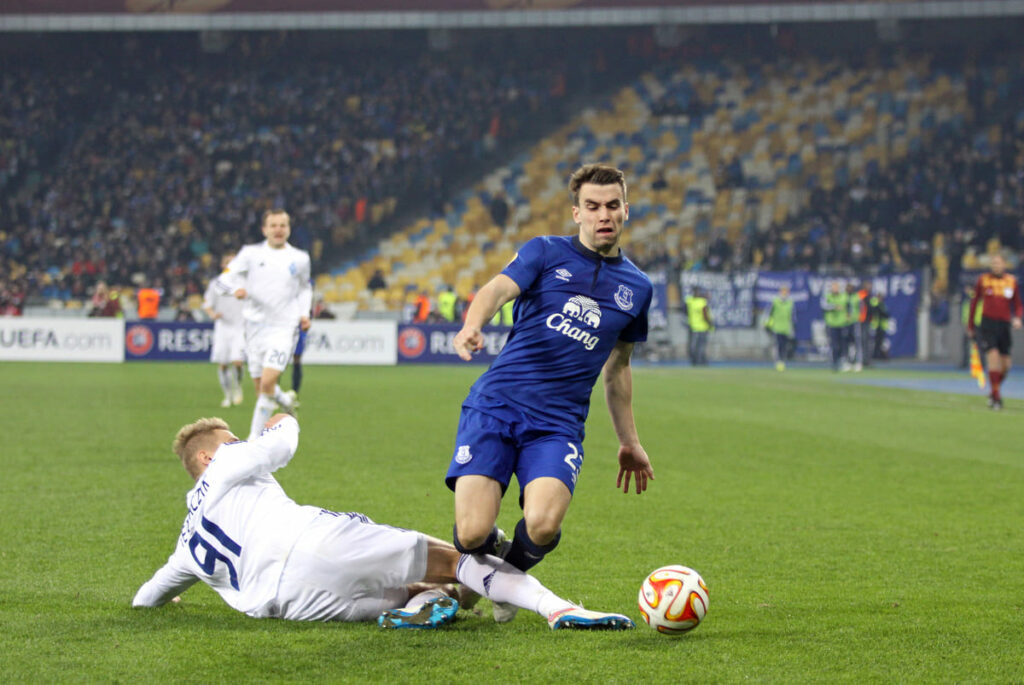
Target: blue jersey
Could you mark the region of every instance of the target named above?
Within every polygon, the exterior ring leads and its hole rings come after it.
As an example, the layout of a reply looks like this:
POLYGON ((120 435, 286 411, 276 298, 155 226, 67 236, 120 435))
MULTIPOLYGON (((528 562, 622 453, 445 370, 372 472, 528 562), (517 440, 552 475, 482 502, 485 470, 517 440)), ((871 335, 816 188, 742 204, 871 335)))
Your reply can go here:
POLYGON ((608 259, 584 247, 578 238, 547 236, 529 240, 502 273, 517 283, 521 292, 514 305, 514 326, 499 356, 473 386, 465 404, 491 414, 498 402, 557 426, 575 426, 580 433, 587 416, 592 388, 614 346, 620 341, 633 343, 646 340, 648 327, 647 315, 653 291, 650 279, 624 255, 608 259))

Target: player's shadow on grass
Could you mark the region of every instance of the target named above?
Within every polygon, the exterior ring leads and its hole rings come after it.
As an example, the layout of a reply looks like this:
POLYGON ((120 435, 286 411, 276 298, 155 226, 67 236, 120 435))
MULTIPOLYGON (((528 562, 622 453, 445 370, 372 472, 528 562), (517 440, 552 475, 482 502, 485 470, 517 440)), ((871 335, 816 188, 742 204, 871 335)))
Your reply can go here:
POLYGON ((298 632, 323 629, 323 623, 303 622, 268 619, 257 619, 241 614, 204 606, 184 607, 169 606, 156 609, 127 609, 103 621, 113 627, 130 628, 133 633, 156 633, 186 629, 216 632, 226 632, 258 628, 262 630, 285 630, 291 632, 298 632))

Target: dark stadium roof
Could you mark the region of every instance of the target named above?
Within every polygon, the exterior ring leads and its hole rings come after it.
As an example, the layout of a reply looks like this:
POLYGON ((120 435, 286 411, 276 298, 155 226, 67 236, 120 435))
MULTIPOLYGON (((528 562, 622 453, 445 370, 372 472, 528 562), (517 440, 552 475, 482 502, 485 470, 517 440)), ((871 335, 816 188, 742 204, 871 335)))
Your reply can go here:
POLYGON ((560 26, 755 23, 823 21, 857 21, 1024 15, 1024 0, 870 0, 855 2, 835 0, 808 2, 794 0, 600 0, 396 0, 272 0, 6 0, 0 7, 0 31, 69 31, 216 30, 489 28, 560 26))

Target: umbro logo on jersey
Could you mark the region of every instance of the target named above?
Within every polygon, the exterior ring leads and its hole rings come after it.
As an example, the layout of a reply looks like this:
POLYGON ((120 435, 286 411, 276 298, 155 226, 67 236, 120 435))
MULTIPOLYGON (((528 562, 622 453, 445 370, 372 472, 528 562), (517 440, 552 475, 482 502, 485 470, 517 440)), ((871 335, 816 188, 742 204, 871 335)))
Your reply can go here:
POLYGON ((600 325, 601 317, 601 311, 597 302, 585 296, 578 295, 572 297, 563 305, 562 312, 549 315, 546 320, 546 325, 550 328, 573 340, 579 341, 588 350, 593 350, 599 341, 599 337, 590 333, 587 329, 596 329, 600 325))
POLYGON ((567 282, 572 278, 572 273, 566 269, 562 268, 556 270, 555 274, 555 278, 562 281, 567 282))
POLYGON ((455 461, 460 464, 465 464, 472 460, 472 456, 470 452, 470 445, 459 445, 456 452, 455 461))

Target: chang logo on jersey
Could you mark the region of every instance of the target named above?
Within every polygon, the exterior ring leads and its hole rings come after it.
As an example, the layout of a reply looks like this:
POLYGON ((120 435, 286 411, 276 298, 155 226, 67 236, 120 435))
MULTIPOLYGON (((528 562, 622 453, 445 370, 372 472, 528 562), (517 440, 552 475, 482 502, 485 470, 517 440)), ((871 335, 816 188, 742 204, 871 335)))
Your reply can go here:
POLYGON ((546 320, 546 326, 573 340, 579 341, 588 350, 593 350, 599 341, 599 337, 589 332, 587 328, 596 329, 600 325, 601 317, 601 309, 595 300, 584 296, 578 295, 572 297, 563 305, 562 312, 549 315, 546 320))
POLYGON ((562 313, 573 317, 581 321, 592 328, 598 328, 601 318, 601 311, 599 305, 593 299, 583 296, 574 296, 567 301, 563 308, 562 313))

